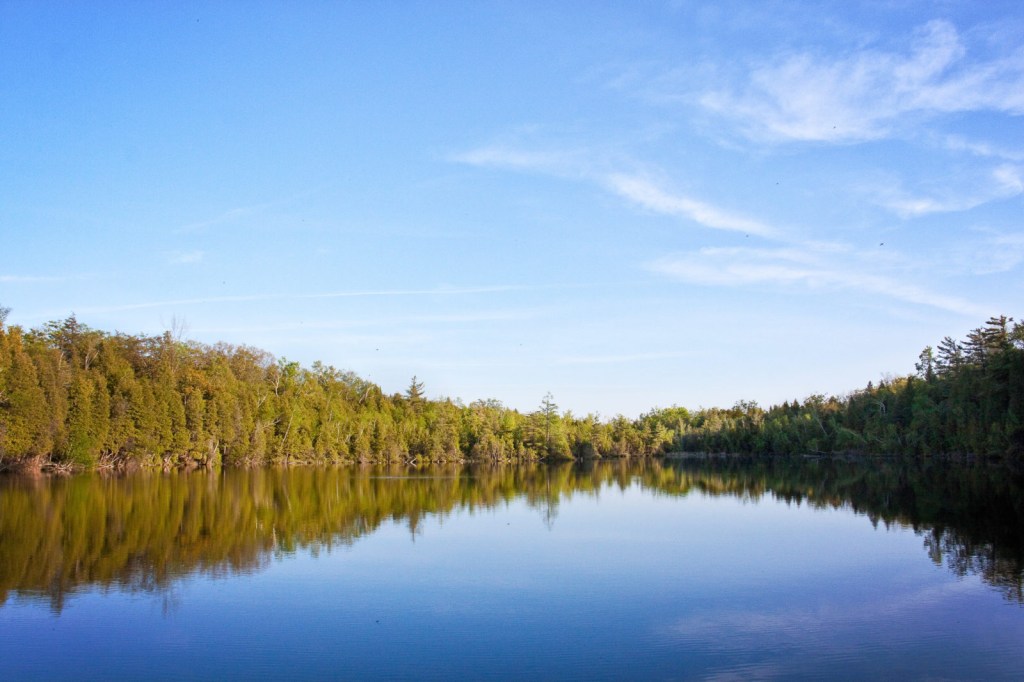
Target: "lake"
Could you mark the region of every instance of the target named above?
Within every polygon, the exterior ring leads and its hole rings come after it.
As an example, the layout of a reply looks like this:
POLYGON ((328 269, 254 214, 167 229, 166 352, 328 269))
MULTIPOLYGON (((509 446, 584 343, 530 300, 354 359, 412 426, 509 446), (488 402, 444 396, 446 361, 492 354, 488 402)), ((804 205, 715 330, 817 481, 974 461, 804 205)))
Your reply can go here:
POLYGON ((613 461, 555 466, 400 468, 279 468, 38 478, 0 477, 0 677, 8 679, 334 678, 355 679, 679 679, 868 678, 1019 679, 1024 672, 1024 480, 1018 471, 930 462, 723 458, 613 461))

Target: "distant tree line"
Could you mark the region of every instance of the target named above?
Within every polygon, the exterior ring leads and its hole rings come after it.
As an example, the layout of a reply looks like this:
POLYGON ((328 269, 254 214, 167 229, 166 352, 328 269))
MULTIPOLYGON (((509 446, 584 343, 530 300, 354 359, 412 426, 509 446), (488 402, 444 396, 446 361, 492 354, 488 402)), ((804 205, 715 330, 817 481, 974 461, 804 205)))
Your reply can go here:
POLYGON ((992 318, 961 342, 946 336, 936 348, 926 347, 919 356, 915 375, 893 378, 840 397, 817 395, 762 410, 756 403, 740 402, 730 409, 706 409, 695 413, 676 446, 686 450, 759 454, 803 454, 847 452, 920 456, 948 454, 1024 459, 1024 325, 1002 316, 992 318))
POLYGON ((180 467, 298 462, 422 463, 426 462, 564 460, 658 455, 675 450, 772 454, 851 452, 920 455, 955 453, 1024 458, 1024 326, 1005 317, 992 318, 961 343, 948 338, 921 353, 917 375, 891 379, 841 397, 813 396, 765 410, 751 402, 691 412, 681 407, 654 409, 635 420, 620 416, 607 420, 560 411, 549 393, 535 412, 523 413, 490 399, 465 405, 449 399, 427 400, 423 384, 414 376, 406 393, 389 395, 357 375, 315 362, 310 369, 247 346, 209 345, 178 339, 169 332, 154 337, 102 332, 80 323, 74 316, 30 330, 4 325, 8 310, 0 307, 0 469, 147 466, 180 467))

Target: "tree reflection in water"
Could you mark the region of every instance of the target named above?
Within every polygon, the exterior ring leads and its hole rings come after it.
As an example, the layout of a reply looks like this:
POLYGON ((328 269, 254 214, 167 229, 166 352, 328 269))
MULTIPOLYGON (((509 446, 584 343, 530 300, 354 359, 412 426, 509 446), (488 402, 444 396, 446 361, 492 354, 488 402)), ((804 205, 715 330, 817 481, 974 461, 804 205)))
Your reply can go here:
POLYGON ((961 466, 943 462, 849 461, 828 459, 711 457, 676 460, 616 460, 547 466, 540 464, 498 467, 448 466, 415 469, 372 467, 228 469, 221 472, 145 472, 119 476, 91 474, 65 478, 0 477, 0 605, 12 592, 22 597, 46 599, 59 612, 68 596, 83 587, 166 593, 178 578, 194 574, 216 577, 260 570, 273 558, 303 549, 316 553, 351 543, 390 520, 407 524, 414 534, 424 517, 464 510, 489 509, 522 498, 550 523, 556 523, 558 502, 572 495, 591 495, 608 486, 624 489, 635 484, 655 494, 683 496, 695 493, 756 499, 766 495, 785 502, 821 508, 848 508, 877 524, 909 526, 922 536, 930 558, 960 575, 976 574, 1011 600, 1024 603, 1024 501, 1021 472, 983 466, 961 466))

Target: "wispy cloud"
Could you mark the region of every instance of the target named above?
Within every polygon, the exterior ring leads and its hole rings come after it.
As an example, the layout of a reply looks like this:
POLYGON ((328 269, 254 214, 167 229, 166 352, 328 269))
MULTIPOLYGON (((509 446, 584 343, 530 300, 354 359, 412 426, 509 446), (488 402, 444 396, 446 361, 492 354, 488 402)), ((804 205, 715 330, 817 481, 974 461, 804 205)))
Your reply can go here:
POLYGON ((698 102, 709 111, 737 121, 746 136, 772 141, 803 141, 852 142, 882 138, 894 133, 902 118, 971 111, 990 111, 1018 115, 1024 113, 1024 49, 988 61, 968 59, 968 51, 954 26, 946 21, 933 20, 919 29, 905 51, 867 49, 832 57, 807 52, 783 55, 750 70, 747 81, 736 88, 704 92, 698 102))
POLYGON ((745 233, 766 237, 777 236, 778 230, 761 222, 731 212, 687 195, 666 189, 663 185, 639 173, 606 170, 607 164, 590 162, 583 153, 536 152, 503 146, 488 146, 450 156, 451 160, 470 165, 540 173, 588 181, 633 204, 654 213, 678 217, 707 228, 745 233))
POLYGON ((1015 196, 1024 192, 1024 175, 1020 166, 1005 164, 993 170, 992 176, 995 181, 999 195, 1004 196, 1015 196))
POLYGON ((580 160, 575 154, 566 152, 549 152, 525 150, 503 145, 488 145, 449 156, 451 162, 480 167, 487 167, 561 174, 574 171, 580 164, 580 160))
POLYGON ((237 295, 149 301, 107 306, 87 307, 75 308, 80 313, 107 313, 152 308, 177 307, 226 303, 236 303, 370 297, 450 296, 456 296, 547 289, 554 288, 554 285, 492 285, 494 286, 463 287, 443 286, 427 289, 364 290, 285 294, 269 294, 237 295))
POLYGON ((494 310, 454 314, 434 314, 391 316, 358 319, 348 318, 341 320, 318 320, 265 325, 222 326, 198 328, 193 331, 201 333, 228 333, 232 334, 305 331, 318 330, 339 330, 381 327, 390 329, 412 325, 421 326, 435 326, 474 324, 485 322, 518 322, 537 318, 546 312, 539 309, 516 309, 512 310, 494 310))
POLYGON ((79 282, 84 282, 108 279, 112 276, 109 270, 102 273, 93 273, 89 272, 60 275, 35 275, 13 274, 0 274, 0 283, 13 284, 41 284, 79 282))
POLYGON ((2 274, 0 277, 0 283, 31 283, 54 282, 64 281, 66 278, 51 276, 34 276, 16 275, 2 274))
MULTIPOLYGON (((779 228, 669 189, 651 173, 608 169, 606 164, 586 163, 586 157, 577 154, 570 157, 580 166, 572 168, 567 156, 551 153, 535 153, 508 147, 486 147, 451 158, 461 163, 554 175, 589 182, 643 210, 674 217, 709 229, 754 235, 779 245, 773 248, 708 248, 656 258, 645 264, 647 270, 682 282, 717 287, 762 287, 768 285, 806 291, 847 291, 870 295, 882 301, 906 303, 977 317, 991 313, 986 308, 962 297, 940 293, 912 280, 912 273, 922 267, 893 252, 864 254, 843 243, 802 239, 779 228)), ((966 209, 991 201, 1024 193, 1021 167, 1007 163, 993 169, 968 193, 917 197, 890 187, 872 190, 872 200, 906 218, 966 209)), ((565 363, 592 363, 640 360, 644 358, 581 358, 559 360, 565 363)), ((928 72, 923 55, 916 62, 904 64, 905 77, 928 72)), ((1007 248, 1007 256, 992 267, 1013 267, 1017 262, 1014 248, 1007 248)))
POLYGON ((271 209, 289 204, 303 198, 309 197, 332 185, 334 182, 325 182, 287 196, 270 201, 234 207, 223 211, 215 216, 183 225, 179 228, 177 232, 195 232, 222 225, 230 225, 263 213, 271 209))
POLYGON ((986 235, 979 241, 975 239, 952 250, 949 255, 950 262, 945 266, 954 272, 967 273, 974 275, 988 275, 1012 271, 1024 262, 1024 232, 1008 233, 1001 233, 988 230, 974 230, 986 235))
POLYGON ((1002 164, 992 170, 984 177, 974 183, 974 187, 966 189, 947 189, 942 193, 929 196, 915 196, 897 188, 887 187, 875 191, 875 202, 904 218, 912 218, 932 214, 965 211, 993 201, 1011 198, 1024 193, 1024 177, 1021 167, 1013 164, 1002 164))
MULTIPOLYGON (((582 169, 577 175, 646 210, 683 219, 711 229, 756 235, 783 245, 775 248, 707 248, 692 252, 675 254, 652 260, 645 265, 647 270, 680 281, 707 286, 748 287, 771 285, 808 290, 842 290, 859 292, 891 301, 899 301, 979 317, 990 312, 964 298, 938 293, 885 272, 893 257, 879 258, 876 253, 863 258, 847 245, 831 242, 799 240, 770 225, 722 209, 685 195, 666 190, 663 185, 642 174, 582 169)), ((1020 170, 1011 166, 1000 166, 990 177, 990 195, 960 202, 917 199, 889 192, 875 200, 908 217, 941 211, 962 210, 999 196, 1020 193, 1020 170)), ((492 147, 458 156, 461 162, 546 173, 551 170, 550 157, 503 148, 499 154, 492 147)), ((609 357, 559 359, 562 364, 621 362, 645 358, 609 357)))
POLYGON ((1017 162, 1024 161, 1024 152, 1017 150, 997 147, 987 142, 973 141, 957 135, 949 135, 942 139, 941 145, 952 151, 969 153, 975 156, 986 158, 994 158, 1017 162))
POLYGON ((960 314, 982 317, 990 312, 962 298, 936 293, 918 285, 900 280, 888 275, 867 271, 861 263, 796 248, 784 249, 705 248, 697 251, 675 254, 654 260, 647 264, 648 270, 688 283, 711 286, 746 287, 769 285, 784 287, 798 287, 808 290, 846 290, 941 309, 960 314))
POLYGON ((182 226, 179 230, 181 232, 194 232, 203 230, 211 227, 233 223, 247 217, 255 215, 275 205, 276 202, 270 202, 238 207, 229 209, 211 218, 190 223, 182 226))
POLYGON ((684 195, 670 193, 658 185, 639 176, 613 173, 604 177, 604 183, 612 192, 644 208, 661 214, 677 216, 690 220, 708 228, 753 234, 766 237, 777 236, 777 230, 760 222, 737 215, 684 195))
POLYGON ((1008 235, 1000 235, 989 240, 988 244, 989 248, 985 249, 983 254, 975 261, 973 273, 983 275, 1014 271, 1024 262, 1024 232, 1008 235))
POLYGON ((677 351, 670 352, 656 352, 598 355, 563 356, 555 359, 553 364, 564 365, 589 365, 622 364, 653 361, 693 356, 693 352, 677 351))
POLYGON ((168 255, 168 262, 172 264, 192 264, 202 262, 205 256, 204 250, 193 250, 191 251, 179 251, 173 252, 168 255))

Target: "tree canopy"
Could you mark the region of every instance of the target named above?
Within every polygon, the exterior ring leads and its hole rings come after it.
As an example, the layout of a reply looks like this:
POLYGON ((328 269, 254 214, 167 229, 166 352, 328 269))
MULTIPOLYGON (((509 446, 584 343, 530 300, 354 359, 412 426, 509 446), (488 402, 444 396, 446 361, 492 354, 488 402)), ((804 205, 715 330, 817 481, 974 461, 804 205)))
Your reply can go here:
POLYGON ((560 414, 549 393, 539 413, 523 414, 494 400, 478 401, 466 407, 447 399, 427 400, 423 383, 414 376, 405 394, 386 395, 378 386, 352 373, 316 362, 310 369, 251 347, 181 341, 169 332, 156 336, 110 334, 92 329, 73 316, 27 331, 17 326, 0 327, 0 468, 125 466, 134 465, 181 467, 279 462, 443 462, 469 459, 494 461, 644 455, 662 451, 671 440, 645 442, 639 421, 617 431, 592 415, 582 419, 560 414))
POLYGON ((361 462, 412 463, 472 460, 491 461, 649 456, 676 450, 777 454, 851 452, 924 456, 945 453, 1024 458, 1024 325, 1004 316, 994 317, 959 342, 948 337, 919 354, 916 375, 892 378, 840 397, 817 395, 767 408, 742 400, 730 408, 656 408, 635 419, 562 414, 549 392, 534 413, 520 413, 493 399, 464 406, 449 399, 427 399, 423 383, 414 376, 405 394, 386 395, 380 387, 352 373, 316 362, 310 369, 252 347, 196 343, 172 335, 144 336, 95 331, 73 316, 30 330, 4 325, 8 309, 0 307, 0 468, 246 465, 276 462, 361 462))

